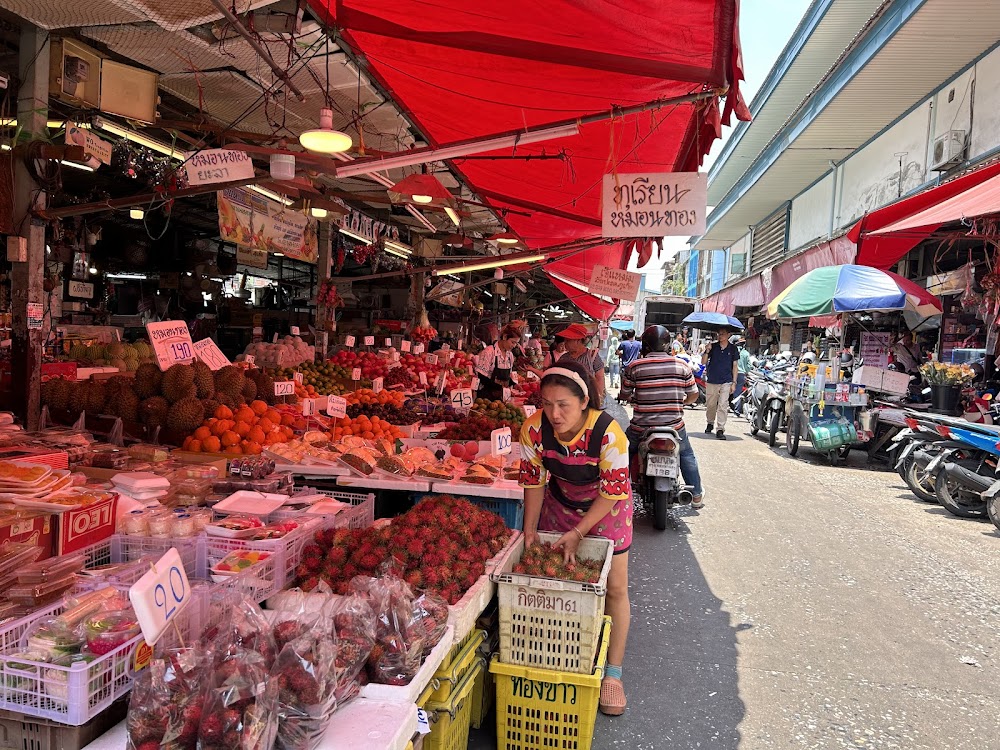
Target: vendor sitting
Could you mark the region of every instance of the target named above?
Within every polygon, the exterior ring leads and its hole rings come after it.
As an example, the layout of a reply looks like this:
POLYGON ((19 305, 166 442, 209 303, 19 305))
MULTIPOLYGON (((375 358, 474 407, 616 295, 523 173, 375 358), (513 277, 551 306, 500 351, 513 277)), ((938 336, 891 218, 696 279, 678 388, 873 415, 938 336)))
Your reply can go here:
POLYGON ((515 357, 513 350, 519 343, 521 339, 521 333, 517 328, 508 325, 501 332, 500 337, 496 344, 486 347, 476 358, 475 370, 480 382, 478 396, 490 400, 503 400, 503 388, 509 388, 511 383, 511 374, 514 368, 515 357))

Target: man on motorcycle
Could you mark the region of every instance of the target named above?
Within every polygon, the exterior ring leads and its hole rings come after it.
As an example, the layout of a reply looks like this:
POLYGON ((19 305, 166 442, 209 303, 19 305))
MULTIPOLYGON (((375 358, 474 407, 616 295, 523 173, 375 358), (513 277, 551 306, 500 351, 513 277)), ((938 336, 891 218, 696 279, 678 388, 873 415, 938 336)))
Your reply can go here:
POLYGON ((684 406, 698 400, 698 389, 690 367, 680 359, 670 354, 670 333, 664 326, 655 325, 647 328, 641 336, 642 356, 623 370, 621 395, 634 404, 634 413, 627 431, 631 459, 636 456, 643 435, 650 427, 670 427, 677 431, 680 441, 680 467, 685 483, 691 486, 693 495, 692 508, 703 508, 703 493, 697 461, 684 426, 684 406))

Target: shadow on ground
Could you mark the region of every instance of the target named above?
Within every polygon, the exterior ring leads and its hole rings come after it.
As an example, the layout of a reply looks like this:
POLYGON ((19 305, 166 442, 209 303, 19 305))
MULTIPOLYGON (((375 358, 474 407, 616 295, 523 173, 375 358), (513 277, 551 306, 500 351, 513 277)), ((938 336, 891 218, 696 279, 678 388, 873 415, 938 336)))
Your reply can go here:
MULTIPOLYGON (((721 609, 721 601, 714 595, 689 544, 689 530, 683 519, 695 511, 679 511, 679 529, 656 532, 639 504, 635 520, 635 533, 630 559, 630 586, 632 601, 632 623, 624 669, 629 706, 624 716, 615 718, 598 715, 593 750, 654 748, 736 750, 740 741, 739 726, 745 714, 737 677, 737 632, 750 626, 731 623, 730 615, 721 609)), ((482 730, 472 732, 469 747, 478 750, 497 748, 495 719, 492 715, 482 730)))

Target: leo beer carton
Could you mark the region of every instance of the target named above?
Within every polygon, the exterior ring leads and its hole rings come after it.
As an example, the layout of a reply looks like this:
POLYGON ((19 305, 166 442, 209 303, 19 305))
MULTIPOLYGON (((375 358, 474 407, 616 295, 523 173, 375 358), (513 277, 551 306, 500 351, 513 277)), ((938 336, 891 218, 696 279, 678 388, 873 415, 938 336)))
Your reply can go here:
POLYGON ((64 555, 84 549, 107 539, 114 534, 117 521, 116 516, 118 495, 114 494, 106 499, 78 509, 61 512, 55 515, 56 532, 54 536, 55 555, 64 555))

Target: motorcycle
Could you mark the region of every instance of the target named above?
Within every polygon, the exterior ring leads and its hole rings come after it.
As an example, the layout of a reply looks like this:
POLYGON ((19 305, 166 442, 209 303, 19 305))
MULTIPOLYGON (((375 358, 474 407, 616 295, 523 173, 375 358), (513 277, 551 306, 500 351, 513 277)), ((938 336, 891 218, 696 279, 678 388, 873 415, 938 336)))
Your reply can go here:
POLYGON ((676 522, 671 523, 671 510, 678 505, 691 504, 693 497, 691 488, 681 483, 679 451, 681 442, 679 435, 674 429, 667 427, 654 427, 647 430, 639 443, 638 464, 640 483, 645 501, 652 503, 654 527, 658 530, 664 530, 668 524, 676 526, 676 522))
POLYGON ((983 496, 996 483, 996 479, 1000 449, 997 445, 998 433, 994 431, 982 431, 971 423, 967 423, 971 429, 953 425, 947 427, 950 439, 964 447, 944 449, 929 467, 929 471, 936 460, 941 468, 935 475, 935 489, 939 503, 953 515, 964 518, 980 518, 987 515, 988 498, 983 496))

